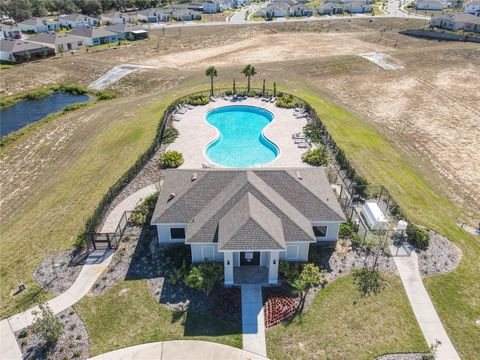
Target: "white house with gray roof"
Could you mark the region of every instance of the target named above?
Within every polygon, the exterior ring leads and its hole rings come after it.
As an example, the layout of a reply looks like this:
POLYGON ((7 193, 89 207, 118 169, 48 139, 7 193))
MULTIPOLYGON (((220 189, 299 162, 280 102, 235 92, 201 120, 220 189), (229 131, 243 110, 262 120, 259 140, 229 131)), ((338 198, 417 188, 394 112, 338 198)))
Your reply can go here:
POLYGON ((60 53, 64 52, 77 50, 82 48, 86 46, 86 43, 84 39, 80 37, 66 33, 50 32, 51 33, 40 34, 29 38, 28 41, 37 43, 45 45, 53 48, 60 53))
POLYGON ((76 13, 68 14, 59 16, 59 21, 60 25, 74 29, 80 27, 84 27, 99 26, 99 19, 80 14, 76 13))
POLYGON ((156 226, 159 242, 163 244, 179 243, 191 246, 192 262, 213 261, 224 262, 225 285, 237 285, 243 282, 245 278, 242 274, 255 274, 255 281, 266 285, 278 283, 278 271, 279 261, 307 261, 310 244, 335 242, 338 238, 340 224, 345 221, 345 217, 328 181, 323 168, 303 168, 299 169, 260 169, 166 170, 161 191, 150 223, 156 226))
POLYGON ((22 32, 45 33, 45 32, 54 31, 58 30, 60 27, 60 23, 56 20, 39 18, 35 17, 23 21, 17 24, 22 32))
POLYGON ((419 10, 443 10, 446 6, 445 2, 444 1, 436 0, 416 0, 415 4, 415 8, 419 10))
POLYGON ((119 41, 119 37, 117 33, 108 30, 104 27, 79 27, 67 33, 67 34, 72 35, 79 37, 84 38, 85 42, 88 46, 95 46, 103 44, 113 43, 119 41))

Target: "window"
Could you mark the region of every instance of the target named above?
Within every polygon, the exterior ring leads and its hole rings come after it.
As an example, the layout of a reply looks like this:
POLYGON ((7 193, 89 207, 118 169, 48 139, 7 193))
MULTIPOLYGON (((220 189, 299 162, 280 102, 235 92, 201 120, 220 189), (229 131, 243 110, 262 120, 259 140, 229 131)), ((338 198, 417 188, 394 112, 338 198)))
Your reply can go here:
POLYGON ((327 226, 313 226, 313 232, 314 230, 315 237, 326 237, 327 233, 327 226))
POLYGON ((185 229, 183 228, 171 228, 170 231, 170 236, 172 240, 181 239, 185 239, 185 229))
POLYGON ((83 45, 82 42, 83 41, 78 41, 78 46, 82 47, 81 46, 83 45))

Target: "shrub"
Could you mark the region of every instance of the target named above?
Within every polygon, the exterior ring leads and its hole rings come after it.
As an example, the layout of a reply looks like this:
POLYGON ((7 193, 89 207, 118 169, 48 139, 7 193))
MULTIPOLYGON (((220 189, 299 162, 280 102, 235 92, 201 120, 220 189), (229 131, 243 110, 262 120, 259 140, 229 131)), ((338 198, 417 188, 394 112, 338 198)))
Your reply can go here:
POLYGON ((99 91, 94 95, 97 97, 97 101, 100 101, 113 99, 117 97, 117 96, 114 92, 106 91, 99 91))
POLYGON ((355 190, 356 194, 358 194, 363 197, 368 197, 368 186, 369 184, 367 180, 361 176, 357 174, 356 173, 353 177, 353 180, 356 184, 355 190))
POLYGON ((292 108, 295 106, 293 102, 293 98, 290 96, 281 94, 283 95, 277 99, 276 102, 276 106, 280 107, 281 108, 292 108))
POLYGON ((18 102, 14 99, 10 98, 8 99, 0 99, 0 110, 2 110, 15 105, 18 102))
POLYGON ((28 335, 28 331, 26 329, 22 329, 19 334, 19 338, 26 338, 28 335))
POLYGON ((161 157, 159 161, 159 164, 161 168, 176 168, 183 164, 184 161, 182 153, 175 151, 165 151, 163 155, 161 157))
POLYGON ((185 277, 184 282, 189 287, 199 290, 203 292, 208 296, 215 285, 215 284, 223 279, 223 264, 215 262, 205 262, 198 265, 192 266, 187 276, 185 277))
POLYGON ((210 100, 209 96, 203 95, 198 95, 196 96, 192 96, 187 99, 187 103, 194 106, 205 105, 209 103, 210 101, 210 100))
POLYGON ((72 94, 78 95, 82 95, 87 94, 88 90, 82 86, 78 85, 67 85, 63 84, 55 88, 55 91, 59 91, 72 94))
POLYGON ((158 192, 155 193, 148 196, 139 203, 134 209, 130 217, 130 221, 139 226, 143 226, 149 220, 157 202, 159 194, 158 192))
POLYGON ((321 144, 323 143, 322 138, 322 134, 318 126, 312 122, 308 122, 303 128, 303 132, 307 138, 309 138, 312 143, 317 144, 321 144))
POLYGON ((279 266, 279 272, 281 276, 287 283, 292 284, 298 279, 302 270, 304 263, 300 262, 296 262, 280 261, 279 266))
POLYGON ((46 303, 39 306, 41 312, 41 316, 37 317, 34 322, 32 332, 41 339, 45 341, 47 346, 54 346, 62 334, 63 333, 64 325, 59 318, 55 316, 46 303))
POLYGON ((74 103, 65 107, 63 110, 64 113, 74 111, 81 108, 85 107, 89 104, 85 103, 74 103))
POLYGON ((430 237, 428 233, 424 230, 420 228, 413 224, 409 224, 406 231, 407 237, 408 242, 409 242, 418 248, 418 249, 425 250, 428 248, 429 244, 430 237))
POLYGON ((345 239, 347 239, 353 236, 354 232, 354 226, 352 221, 350 220, 349 219, 346 223, 342 223, 340 226, 339 233, 339 237, 345 239))
POLYGON ((327 177, 329 181, 330 184, 336 184, 338 180, 338 173, 335 168, 331 167, 328 167, 326 170, 327 177))
POLYGON ((315 166, 324 166, 328 164, 330 159, 330 158, 325 147, 318 147, 309 150, 303 154, 302 155, 302 161, 310 165, 315 166))
POLYGON ((163 139, 163 143, 165 144, 169 144, 174 142, 178 136, 179 135, 179 131, 175 128, 166 128, 164 132, 163 139))
POLYGON ((324 275, 320 272, 320 268, 314 264, 310 263, 307 263, 303 268, 300 274, 299 278, 306 286, 307 290, 312 287, 317 286, 321 284, 323 284, 327 281, 324 275))
POLYGON ((49 89, 40 89, 38 90, 34 90, 29 92, 22 96, 22 99, 27 100, 37 100, 42 99, 50 95, 53 92, 49 89))

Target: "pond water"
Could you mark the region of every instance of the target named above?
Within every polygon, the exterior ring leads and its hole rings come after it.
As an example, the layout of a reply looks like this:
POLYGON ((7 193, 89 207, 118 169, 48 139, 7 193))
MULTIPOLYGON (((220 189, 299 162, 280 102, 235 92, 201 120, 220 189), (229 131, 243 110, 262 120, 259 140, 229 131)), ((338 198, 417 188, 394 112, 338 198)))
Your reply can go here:
POLYGON ((71 104, 80 102, 82 103, 90 101, 89 95, 76 95, 68 93, 59 92, 55 92, 47 97, 39 100, 27 100, 21 101, 11 107, 0 111, 0 136, 4 136, 14 131, 18 130, 27 125, 39 121, 48 115, 59 111, 71 104))

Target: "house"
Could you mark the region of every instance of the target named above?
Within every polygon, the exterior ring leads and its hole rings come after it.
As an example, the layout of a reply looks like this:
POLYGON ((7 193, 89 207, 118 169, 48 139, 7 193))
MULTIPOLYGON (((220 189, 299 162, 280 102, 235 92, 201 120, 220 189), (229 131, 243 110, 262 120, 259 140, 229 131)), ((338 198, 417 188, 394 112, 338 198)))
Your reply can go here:
POLYGON ((313 10, 309 8, 302 4, 297 4, 289 7, 289 16, 304 16, 308 17, 313 16, 313 10))
POLYGON ((343 4, 343 0, 325 0, 324 3, 327 4, 332 3, 339 4, 343 4))
POLYGON ((258 11, 258 14, 262 17, 269 18, 280 17, 284 17, 288 15, 290 6, 288 4, 282 3, 275 3, 269 5, 265 8, 262 9, 258 11))
POLYGON ((193 10, 187 9, 174 9, 172 12, 172 17, 174 20, 181 21, 185 21, 200 20, 202 15, 198 12, 193 10))
POLYGON ((157 227, 158 240, 162 244, 184 244, 191 247, 192 262, 212 261, 223 262, 225 285, 235 285, 239 283, 238 278, 245 271, 254 271, 263 278, 260 282, 266 284, 278 284, 278 273, 279 261, 308 261, 310 244, 333 244, 338 238, 339 228, 345 217, 328 181, 323 168, 303 168, 299 169, 255 169, 165 170, 162 188, 150 223, 157 227))
POLYGON ((20 39, 22 34, 20 29, 18 26, 14 26, 5 24, 0 24, 0 39, 10 39, 8 38, 16 39, 20 39))
POLYGON ((130 21, 131 18, 127 15, 117 11, 112 12, 100 15, 100 21, 102 25, 113 25, 122 24, 130 21))
POLYGON ((119 40, 139 40, 148 38, 149 35, 148 30, 139 25, 135 25, 127 23, 122 23, 124 24, 119 24, 106 27, 105 29, 109 31, 117 34, 119 40))
POLYGON ((99 25, 99 19, 98 19, 80 14, 76 13, 65 15, 59 16, 59 22, 61 26, 68 27, 73 29, 81 27, 90 27, 99 25))
POLYGON ((117 33, 109 31, 103 27, 78 27, 67 33, 70 35, 74 35, 85 39, 86 45, 90 46, 94 46, 111 43, 118 42, 119 38, 117 33))
POLYGON ((55 20, 39 18, 31 18, 26 20, 19 23, 18 24, 19 29, 23 32, 40 33, 59 30, 61 24, 55 20))
POLYGON ((415 7, 418 10, 442 10, 445 8, 445 4, 443 1, 437 0, 416 0, 415 7))
POLYGON ((217 2, 212 0, 211 0, 204 2, 202 8, 203 13, 208 13, 212 14, 213 13, 217 13, 221 12, 220 3, 217 2))
POLYGON ((316 8, 317 13, 321 15, 332 15, 339 14, 343 13, 343 6, 339 4, 333 3, 326 3, 321 5, 316 8))
POLYGON ((351 2, 347 4, 344 5, 344 11, 350 13, 368 13, 373 11, 373 7, 369 4, 367 4, 363 1, 358 1, 354 2, 351 2))
POLYGON ((480 17, 469 14, 461 13, 455 13, 453 14, 447 14, 439 16, 434 17, 430 22, 430 26, 453 31, 462 30, 468 32, 480 33, 480 17))
POLYGON ((28 41, 45 45, 53 48, 59 53, 76 50, 80 49, 86 46, 86 42, 83 38, 65 33, 49 32, 51 33, 38 34, 40 35, 29 37, 28 41))
POLYGON ((470 14, 476 16, 480 16, 480 0, 475 0, 464 4, 464 13, 470 14))
POLYGON ((55 51, 53 48, 40 44, 22 40, 18 39, 0 39, 0 59, 2 62, 15 63, 21 63, 55 55, 55 51))
POLYGON ((170 14, 165 11, 161 11, 157 9, 146 9, 148 10, 143 10, 138 12, 137 17, 139 21, 149 23, 165 22, 170 20, 171 18, 171 14, 170 14))
POLYGON ((289 6, 293 6, 297 4, 298 3, 294 0, 273 0, 272 3, 275 4, 285 4, 289 6))

